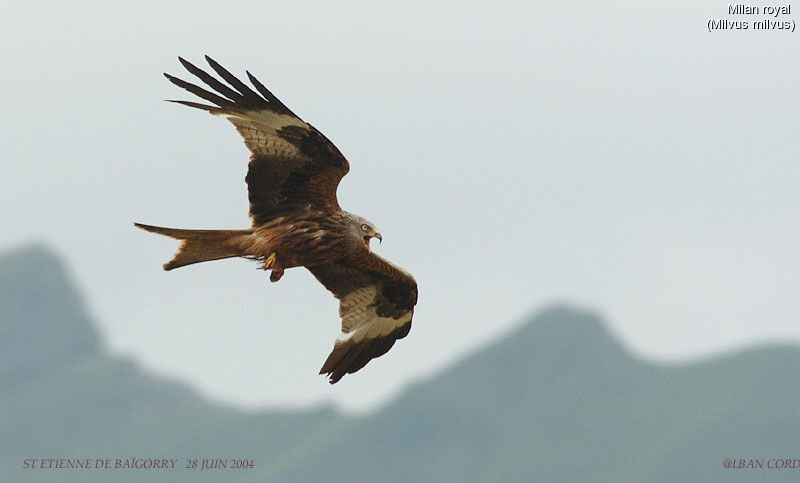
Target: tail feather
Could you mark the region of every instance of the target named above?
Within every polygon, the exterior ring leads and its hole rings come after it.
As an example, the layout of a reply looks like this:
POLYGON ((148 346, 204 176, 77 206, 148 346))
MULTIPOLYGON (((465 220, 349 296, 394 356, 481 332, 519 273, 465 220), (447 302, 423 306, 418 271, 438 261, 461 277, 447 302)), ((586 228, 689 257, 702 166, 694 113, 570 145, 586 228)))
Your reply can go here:
POLYGON ((246 256, 245 248, 246 244, 246 238, 253 233, 252 230, 203 230, 179 229, 153 226, 138 223, 134 223, 138 228, 180 240, 181 244, 178 251, 171 261, 163 265, 164 270, 169 270, 196 263, 240 256, 246 256))

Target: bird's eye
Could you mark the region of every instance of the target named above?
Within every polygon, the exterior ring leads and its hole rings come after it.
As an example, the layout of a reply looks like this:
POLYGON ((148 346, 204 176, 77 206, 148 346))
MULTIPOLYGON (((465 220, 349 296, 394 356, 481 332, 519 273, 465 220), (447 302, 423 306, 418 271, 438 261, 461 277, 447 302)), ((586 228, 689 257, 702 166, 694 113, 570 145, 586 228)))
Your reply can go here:
POLYGON ((362 230, 366 232, 366 231, 370 230, 369 229, 368 225, 364 224, 361 225, 362 230))

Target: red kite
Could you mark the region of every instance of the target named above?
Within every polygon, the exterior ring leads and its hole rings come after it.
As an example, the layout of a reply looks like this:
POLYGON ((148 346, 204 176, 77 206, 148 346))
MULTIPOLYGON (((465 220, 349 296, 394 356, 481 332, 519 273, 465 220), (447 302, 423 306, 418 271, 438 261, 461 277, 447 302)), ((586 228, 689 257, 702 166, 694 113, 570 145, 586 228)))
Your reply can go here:
POLYGON ((165 73, 168 80, 214 105, 185 101, 172 101, 225 117, 233 123, 251 152, 246 179, 253 227, 241 230, 198 230, 166 228, 135 223, 139 228, 180 240, 182 244, 173 259, 164 265, 165 271, 200 262, 235 257, 242 257, 260 261, 264 270, 271 269, 270 280, 277 283, 287 268, 305 267, 339 300, 342 331, 319 373, 328 375, 331 385, 347 374, 357 372, 372 359, 385 354, 395 342, 408 334, 417 298, 417 285, 410 273, 371 252, 370 238, 383 239, 374 224, 359 216, 340 209, 336 195, 338 184, 350 169, 349 162, 322 133, 299 118, 247 71, 248 77, 256 92, 206 55, 207 63, 228 85, 180 57, 183 66, 216 93, 165 73))

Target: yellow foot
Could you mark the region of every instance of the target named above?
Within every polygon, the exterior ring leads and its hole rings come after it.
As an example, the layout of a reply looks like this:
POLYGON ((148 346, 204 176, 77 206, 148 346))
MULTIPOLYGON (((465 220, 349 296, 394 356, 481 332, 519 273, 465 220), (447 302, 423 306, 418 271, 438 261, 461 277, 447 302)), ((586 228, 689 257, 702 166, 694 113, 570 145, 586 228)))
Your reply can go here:
POLYGON ((276 259, 276 253, 273 252, 269 257, 265 260, 263 269, 266 270, 271 268, 275 265, 276 259))

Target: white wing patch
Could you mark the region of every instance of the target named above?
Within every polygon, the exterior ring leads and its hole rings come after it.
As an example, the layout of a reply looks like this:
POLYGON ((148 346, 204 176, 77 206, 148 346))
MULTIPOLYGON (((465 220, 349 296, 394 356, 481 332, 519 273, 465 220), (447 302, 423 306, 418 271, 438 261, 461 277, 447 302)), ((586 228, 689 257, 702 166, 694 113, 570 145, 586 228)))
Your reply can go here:
POLYGON ((344 333, 349 333, 360 328, 364 323, 363 319, 366 311, 371 308, 374 315, 374 307, 368 307, 373 303, 377 294, 378 286, 372 285, 354 290, 340 300, 340 307, 339 314, 342 319, 342 329, 344 333))
POLYGON ((341 343, 347 342, 349 340, 355 335, 357 331, 352 331, 348 333, 342 332, 336 339, 335 344, 338 345, 341 343))
POLYGON ((335 342, 335 346, 350 342, 356 344, 365 340, 385 337, 412 320, 413 313, 409 312, 405 314, 399 319, 380 317, 375 313, 375 307, 370 307, 359 321, 361 325, 356 329, 349 332, 341 332, 335 342))
POLYGON ((382 317, 376 313, 376 308, 373 304, 377 295, 378 287, 374 285, 355 290, 340 300, 340 315, 342 319, 342 333, 336 338, 336 345, 348 342, 357 343, 365 340, 388 336, 398 328, 411 321, 413 313, 410 311, 398 319, 382 317))
POLYGON ((291 156, 296 155, 300 152, 296 147, 278 135, 278 131, 289 126, 295 126, 310 129, 308 125, 300 119, 294 116, 276 113, 268 110, 250 110, 243 113, 220 112, 215 114, 226 118, 236 126, 237 130, 243 138, 246 145, 251 152, 255 154, 277 156, 291 156))
POLYGON ((255 110, 247 111, 247 116, 254 121, 265 126, 271 127, 274 129, 279 129, 288 126, 297 126, 309 129, 309 125, 297 117, 292 115, 278 113, 264 109, 262 110, 255 110))

